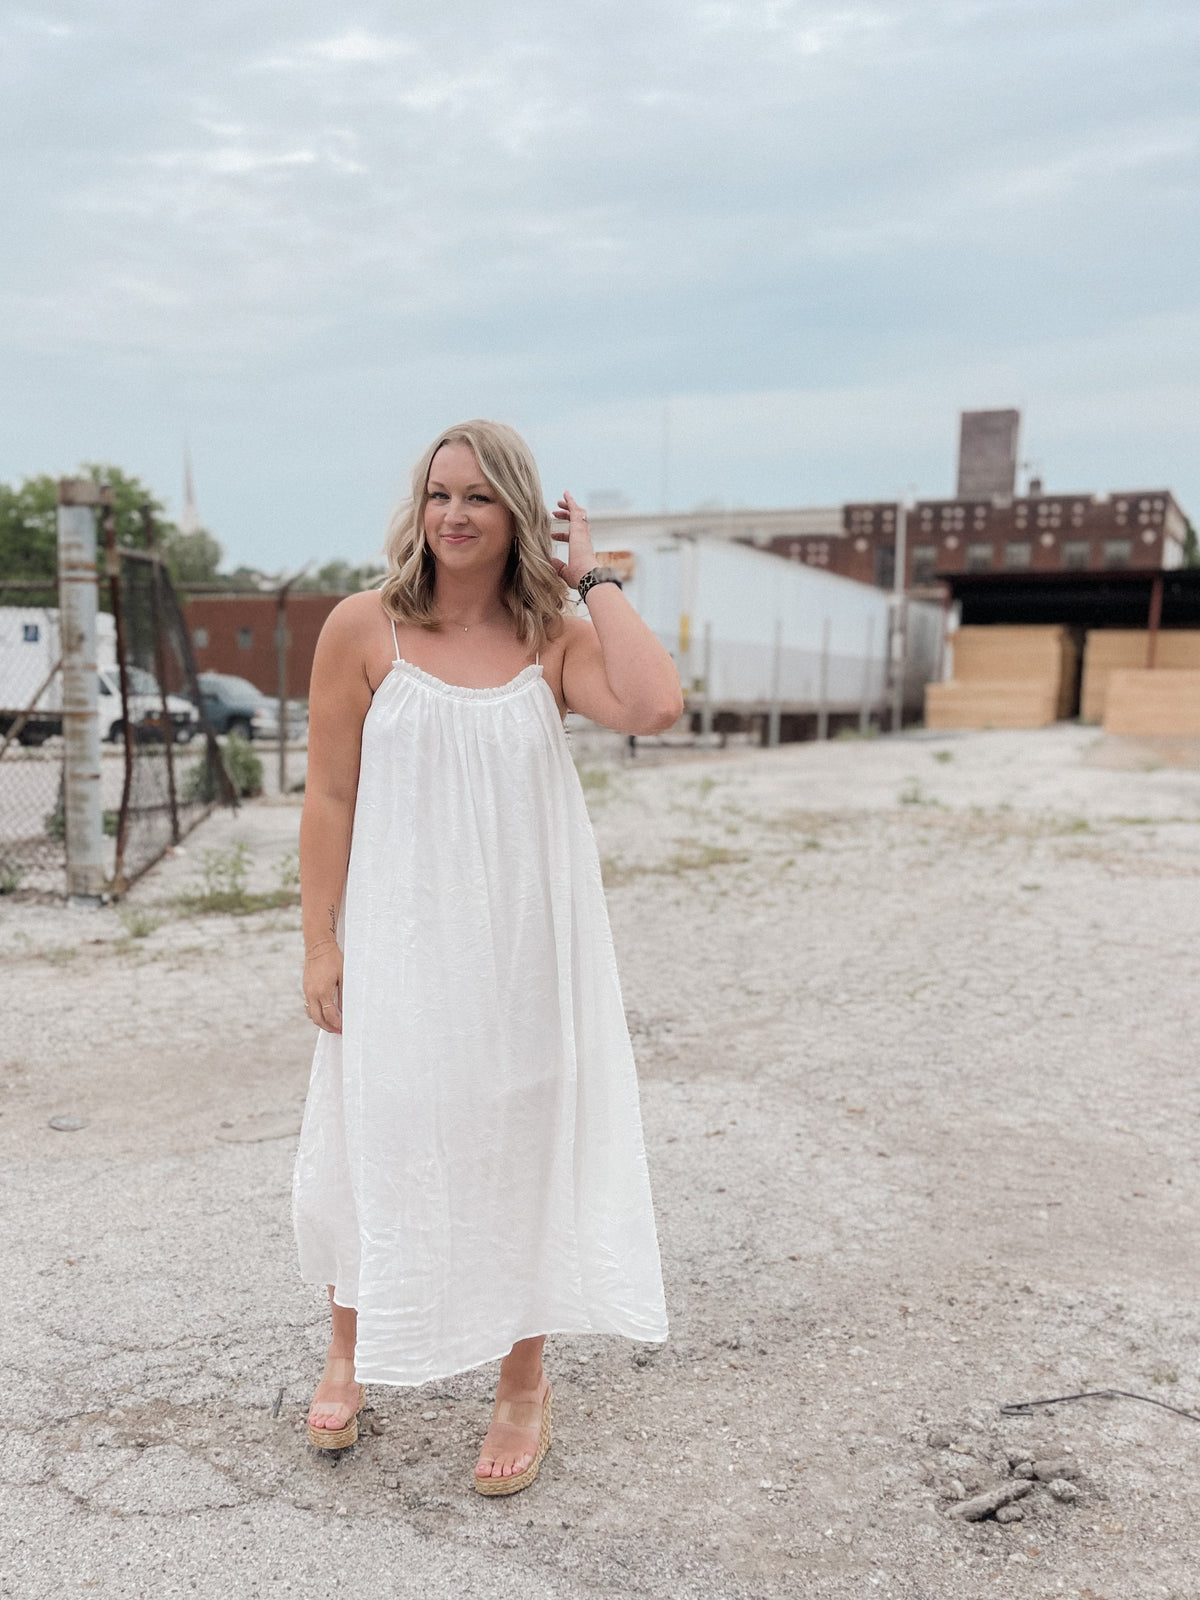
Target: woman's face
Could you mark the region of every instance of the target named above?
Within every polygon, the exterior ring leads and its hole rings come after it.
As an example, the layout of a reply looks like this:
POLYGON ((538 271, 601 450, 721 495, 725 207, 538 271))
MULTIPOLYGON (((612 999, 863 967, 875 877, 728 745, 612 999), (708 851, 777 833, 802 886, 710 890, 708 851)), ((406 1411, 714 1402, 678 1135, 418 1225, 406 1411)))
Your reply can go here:
POLYGON ((514 536, 513 516, 484 478, 473 450, 463 442, 443 444, 432 459, 428 477, 424 522, 425 538, 437 561, 450 569, 464 572, 482 567, 504 567, 514 536))

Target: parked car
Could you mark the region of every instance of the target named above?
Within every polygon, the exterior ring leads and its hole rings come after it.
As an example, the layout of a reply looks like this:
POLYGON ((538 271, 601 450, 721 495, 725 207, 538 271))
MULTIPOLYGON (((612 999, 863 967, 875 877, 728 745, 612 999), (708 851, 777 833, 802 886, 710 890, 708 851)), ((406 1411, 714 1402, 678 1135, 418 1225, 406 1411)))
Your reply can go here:
MULTIPOLYGON (((254 712, 252 720, 252 735, 254 739, 277 742, 279 734, 279 700, 275 697, 265 697, 254 712)), ((300 744, 307 742, 308 717, 306 705, 302 702, 289 700, 287 706, 286 736, 289 743, 300 744)))
MULTIPOLYGON (((158 682, 151 673, 131 664, 126 669, 129 694, 129 718, 137 738, 148 740, 162 738, 163 698, 158 682)), ((121 712, 121 689, 119 669, 115 666, 101 669, 99 673, 99 699, 101 738, 118 744, 124 737, 124 719, 121 712)), ((199 731, 199 717, 195 706, 184 697, 168 694, 166 698, 166 711, 170 720, 173 743, 187 743, 199 731)))
POLYGON ((216 734, 236 733, 247 739, 255 737, 254 714, 267 703, 267 697, 254 685, 246 679, 233 675, 214 672, 203 672, 197 676, 203 708, 216 734))

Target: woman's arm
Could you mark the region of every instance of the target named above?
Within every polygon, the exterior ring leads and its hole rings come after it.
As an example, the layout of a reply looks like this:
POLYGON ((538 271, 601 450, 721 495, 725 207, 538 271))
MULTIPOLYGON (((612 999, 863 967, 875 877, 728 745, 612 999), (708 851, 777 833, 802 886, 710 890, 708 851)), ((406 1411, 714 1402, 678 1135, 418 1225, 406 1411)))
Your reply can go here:
MULTIPOLYGON (((684 711, 678 674, 671 656, 614 583, 603 583, 592 586, 585 601, 592 625, 578 619, 569 630, 563 658, 563 696, 569 708, 621 733, 650 735, 670 727, 684 711)), ((568 559, 556 565, 572 588, 596 562, 586 515, 568 492, 555 516, 570 523, 568 532, 556 536, 570 539, 568 559)))
POLYGON ((372 697, 362 647, 380 608, 377 594, 371 593, 348 597, 327 618, 316 647, 310 685, 308 761, 300 835, 299 859, 305 956, 303 982, 306 1008, 312 1021, 328 1032, 341 1033, 342 956, 336 937, 338 915, 345 884, 358 779, 362 725, 372 697))

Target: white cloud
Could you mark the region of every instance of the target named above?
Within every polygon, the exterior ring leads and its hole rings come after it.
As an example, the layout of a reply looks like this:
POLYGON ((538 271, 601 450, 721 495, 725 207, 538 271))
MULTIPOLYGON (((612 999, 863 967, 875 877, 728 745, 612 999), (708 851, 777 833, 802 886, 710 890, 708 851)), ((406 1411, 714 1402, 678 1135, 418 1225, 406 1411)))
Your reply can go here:
POLYGON ((353 28, 341 34, 296 44, 262 58, 253 65, 265 70, 287 72, 326 67, 342 68, 369 65, 385 65, 412 53, 413 47, 407 40, 368 32, 362 29, 353 28))
MULTIPOLYGON (((121 382, 203 396, 216 428, 243 419, 224 456, 231 507, 249 506, 274 471, 284 500, 319 457, 332 479, 365 482, 374 453, 481 406, 528 420, 561 463, 597 459, 575 482, 612 482, 653 500, 656 408, 677 395, 679 499, 806 495, 805 485, 894 473, 949 452, 959 404, 1018 398, 1082 460, 1087 430, 1098 440, 1094 480, 1123 447, 1102 424, 1111 415, 1148 459, 1156 439, 1184 439, 1200 503, 1194 434, 1172 416, 1194 393, 1184 362, 1200 368, 1196 151, 1200 141, 1190 62, 1200 31, 1194 0, 1123 9, 1105 0, 747 0, 565 8, 561 3, 411 0, 404 8, 270 0, 150 14, 136 0, 56 0, 53 28, 7 20, 0 66, 0 165, 5 163, 6 229, 0 244, 0 356, 19 377, 0 398, 0 477, 56 459, 65 385, 119 429, 121 382), (238 439, 277 412, 293 418, 287 438, 240 465, 238 439), (26 405, 20 382, 52 398, 26 405)), ((290 507, 317 527, 316 501, 290 507)))

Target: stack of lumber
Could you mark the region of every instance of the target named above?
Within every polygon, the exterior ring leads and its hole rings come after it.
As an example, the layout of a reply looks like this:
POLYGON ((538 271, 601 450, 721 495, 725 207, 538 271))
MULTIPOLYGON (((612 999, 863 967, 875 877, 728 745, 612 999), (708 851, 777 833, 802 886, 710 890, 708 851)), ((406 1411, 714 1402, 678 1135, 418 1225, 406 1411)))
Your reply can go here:
MULTIPOLYGON (((1147 630, 1102 629, 1088 631, 1085 645, 1081 701, 1081 720, 1100 723, 1105 720, 1106 699, 1110 676, 1115 669, 1146 669, 1149 638, 1147 630)), ((1156 635, 1154 668, 1200 670, 1200 630, 1162 630, 1156 635)))
POLYGON ((1073 634, 1062 626, 999 626, 962 626, 953 636, 954 680, 926 686, 925 722, 929 728, 1031 728, 1045 726, 1072 714, 1077 654, 1073 634))
POLYGON ((1103 725, 1105 733, 1136 737, 1167 736, 1200 736, 1200 670, 1161 668, 1142 670, 1117 668, 1109 673, 1103 725))

